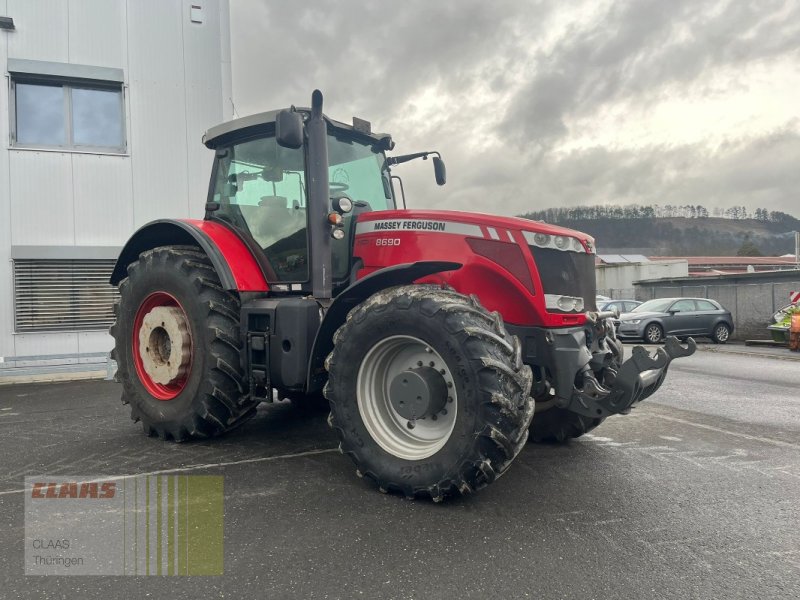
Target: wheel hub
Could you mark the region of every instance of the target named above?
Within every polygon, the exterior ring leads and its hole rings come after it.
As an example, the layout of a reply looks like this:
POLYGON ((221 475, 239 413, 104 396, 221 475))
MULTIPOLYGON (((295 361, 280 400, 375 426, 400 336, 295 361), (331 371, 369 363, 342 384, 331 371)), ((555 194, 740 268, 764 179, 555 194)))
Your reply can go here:
POLYGON ((447 402, 447 385, 441 374, 432 367, 420 367, 400 372, 392 381, 389 388, 390 402, 395 411, 404 418, 412 421, 435 415, 444 408, 447 402))
POLYGON ((458 398, 455 385, 455 379, 446 362, 434 349, 421 339, 407 335, 397 335, 380 340, 365 354, 357 376, 356 398, 361 418, 372 439, 385 451, 398 458, 413 461, 428 458, 444 447, 453 432, 458 411, 458 398))
POLYGON ((188 324, 184 313, 180 308, 173 306, 158 306, 151 309, 143 318, 138 332, 139 352, 143 369, 153 382, 163 385, 174 384, 186 376, 191 360, 191 341, 188 324))

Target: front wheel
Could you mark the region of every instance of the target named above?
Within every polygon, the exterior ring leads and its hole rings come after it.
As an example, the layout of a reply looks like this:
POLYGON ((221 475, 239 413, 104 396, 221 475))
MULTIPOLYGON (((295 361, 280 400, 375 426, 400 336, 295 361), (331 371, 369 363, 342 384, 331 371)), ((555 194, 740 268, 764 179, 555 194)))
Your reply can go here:
POLYGON ((730 334, 730 329, 727 324, 721 323, 716 326, 712 334, 712 339, 715 343, 720 344, 724 344, 729 340, 730 334))
POLYGON ((664 334, 663 330, 660 325, 655 323, 651 323, 646 327, 644 335, 644 340, 646 343, 655 344, 659 343, 663 340, 664 334))
POLYGON ((330 421, 341 441, 341 450, 355 462, 359 474, 375 483, 381 491, 396 491, 408 497, 429 496, 438 502, 448 495, 481 489, 503 474, 525 444, 533 411, 530 368, 522 364, 519 340, 507 333, 499 315, 486 312, 475 299, 433 286, 411 285, 392 288, 375 294, 353 310, 334 337, 335 347, 325 362, 330 375, 324 391, 331 405, 330 421))

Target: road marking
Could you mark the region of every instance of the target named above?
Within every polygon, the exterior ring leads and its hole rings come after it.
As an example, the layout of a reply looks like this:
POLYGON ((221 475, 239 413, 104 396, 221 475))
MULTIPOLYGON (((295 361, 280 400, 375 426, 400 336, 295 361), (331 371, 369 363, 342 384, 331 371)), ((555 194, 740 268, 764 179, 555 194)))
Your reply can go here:
MULTIPOLYGON (((153 472, 123 475, 107 475, 97 479, 96 481, 105 481, 110 479, 121 480, 130 479, 142 476, 147 476, 160 475, 174 473, 182 473, 191 471, 253 463, 266 462, 338 452, 338 446, 337 448, 319 449, 296 453, 264 457, 245 459, 234 461, 202 464, 152 471, 153 472)), ((12 490, 0 492, 0 496, 23 493, 28 491, 26 487, 22 489, 12 490)))
POLYGON ((756 441, 788 448, 796 449, 800 449, 800 444, 793 444, 793 443, 736 432, 721 428, 698 423, 675 417, 651 413, 650 416, 699 428, 734 436, 753 441, 756 441))
POLYGON ((0 417, 11 416, 17 416, 21 413, 6 413, 8 412, 0 414, 0 417))

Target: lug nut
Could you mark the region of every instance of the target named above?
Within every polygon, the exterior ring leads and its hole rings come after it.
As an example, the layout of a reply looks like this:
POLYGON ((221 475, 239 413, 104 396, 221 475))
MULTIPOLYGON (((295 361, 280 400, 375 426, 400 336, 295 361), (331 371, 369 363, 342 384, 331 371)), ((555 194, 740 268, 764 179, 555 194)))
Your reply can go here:
POLYGON ((448 396, 447 401, 448 403, 452 403, 453 402, 453 398, 452 396, 448 396))
POLYGON ((415 423, 412 421, 408 421, 407 423, 407 427, 408 429, 412 429, 415 427, 415 423))
POLYGON ((433 420, 437 420, 438 416, 437 418, 437 414, 436 416, 435 414, 431 416, 432 421, 433 420))
POLYGON ((434 361, 430 361, 429 364, 430 367, 434 367, 435 366, 435 362, 434 361))
POLYGON ((441 412, 442 415, 447 415, 447 410, 443 408, 440 412, 441 412))

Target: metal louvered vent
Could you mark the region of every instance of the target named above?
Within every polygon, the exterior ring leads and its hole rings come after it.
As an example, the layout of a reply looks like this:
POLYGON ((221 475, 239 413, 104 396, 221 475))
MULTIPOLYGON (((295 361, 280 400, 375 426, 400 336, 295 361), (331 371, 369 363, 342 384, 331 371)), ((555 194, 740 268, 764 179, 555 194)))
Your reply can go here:
POLYGON ((15 332, 105 330, 114 322, 113 305, 118 296, 117 289, 108 282, 114 266, 115 260, 59 260, 15 259, 14 266, 15 332))

